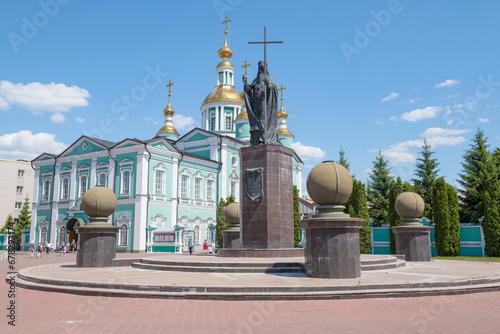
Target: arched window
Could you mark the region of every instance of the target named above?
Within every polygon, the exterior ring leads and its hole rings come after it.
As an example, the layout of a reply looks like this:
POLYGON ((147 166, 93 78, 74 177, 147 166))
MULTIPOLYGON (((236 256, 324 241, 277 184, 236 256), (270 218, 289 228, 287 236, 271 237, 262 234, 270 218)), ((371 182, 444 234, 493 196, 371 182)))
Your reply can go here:
POLYGON ((129 194, 130 192, 130 172, 129 170, 125 170, 122 174, 122 194, 129 194))
POLYGON ((50 180, 45 180, 43 184, 43 188, 42 201, 47 201, 49 200, 50 184, 50 180))
POLYGON ((107 177, 106 173, 103 173, 99 174, 99 176, 98 185, 102 186, 106 186, 107 177))
POLYGON ((163 184, 164 173, 161 171, 156 171, 155 178, 155 194, 159 195, 163 195, 164 191, 162 190, 164 189, 163 184))
POLYGON ((66 178, 63 178, 62 187, 61 199, 65 200, 69 199, 69 183, 70 179, 68 177, 64 177, 66 178))
POLYGON ((199 226, 195 226, 194 231, 194 244, 200 244, 200 231, 199 226))
POLYGON ((67 234, 66 232, 66 228, 64 226, 60 228, 59 239, 59 244, 64 243, 62 242, 66 242, 66 238, 67 234))
POLYGON ((128 228, 126 224, 122 225, 120 229, 119 240, 119 246, 127 246, 128 242, 128 228))
POLYGON ((42 245, 45 245, 46 241, 47 234, 47 230, 45 226, 43 226, 40 230, 40 241, 42 245))
POLYGON ((87 189, 87 177, 86 175, 82 175, 80 179, 80 197, 83 197, 87 189))

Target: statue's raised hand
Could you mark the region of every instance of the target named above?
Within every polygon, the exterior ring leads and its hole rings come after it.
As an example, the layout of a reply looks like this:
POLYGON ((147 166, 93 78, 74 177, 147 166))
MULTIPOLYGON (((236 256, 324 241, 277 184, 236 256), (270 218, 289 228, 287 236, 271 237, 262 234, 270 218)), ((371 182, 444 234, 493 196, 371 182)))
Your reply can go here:
POLYGON ((243 75, 242 79, 244 84, 247 84, 247 78, 243 75))

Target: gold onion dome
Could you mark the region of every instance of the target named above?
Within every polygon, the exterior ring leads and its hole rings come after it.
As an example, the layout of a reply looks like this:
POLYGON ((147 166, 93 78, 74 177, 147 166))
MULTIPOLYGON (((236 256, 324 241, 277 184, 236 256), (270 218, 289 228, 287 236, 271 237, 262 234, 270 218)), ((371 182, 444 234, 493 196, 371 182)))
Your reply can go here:
POLYGON ((287 118, 288 116, 287 112, 284 109, 282 105, 278 113, 278 118, 287 118))
POLYGON ((169 100, 167 107, 164 109, 163 114, 164 112, 164 116, 170 115, 172 116, 174 115, 174 111, 170 104, 170 102, 169 100))
POLYGON ((241 104, 243 103, 242 99, 239 93, 235 90, 233 85, 226 89, 223 88, 222 85, 218 85, 215 90, 208 95, 204 101, 202 105, 203 106, 206 104, 216 102, 231 102, 241 104))
POLYGON ((159 135, 163 133, 174 133, 178 135, 180 135, 179 134, 175 128, 173 126, 169 125, 165 125, 158 131, 157 135, 159 135))
POLYGON ((226 60, 222 60, 217 66, 216 68, 223 67, 229 67, 234 69, 234 67, 231 63, 230 61, 226 60))
POLYGON ((245 110, 241 112, 240 112, 236 118, 235 117, 235 121, 240 120, 244 120, 244 119, 248 120, 248 115, 246 110, 245 110))
POLYGON ((220 58, 231 58, 233 54, 232 50, 228 47, 227 42, 227 29, 225 32, 225 39, 223 47, 218 51, 218 54, 220 58))
MULTIPOLYGON (((289 129, 284 127, 282 128, 278 128, 278 130, 277 132, 279 136, 293 136, 293 134, 288 130, 289 129)), ((282 121, 281 120, 280 124, 286 124, 286 122, 282 121)))

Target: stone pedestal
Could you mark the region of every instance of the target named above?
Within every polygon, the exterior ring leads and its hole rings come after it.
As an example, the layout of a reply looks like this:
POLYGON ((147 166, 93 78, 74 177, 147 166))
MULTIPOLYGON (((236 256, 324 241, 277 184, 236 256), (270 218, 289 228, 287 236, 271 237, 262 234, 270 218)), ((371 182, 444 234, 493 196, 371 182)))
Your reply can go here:
POLYGON ((222 231, 223 239, 223 249, 229 249, 240 248, 240 233, 239 229, 234 230, 228 229, 229 230, 222 231))
POLYGON ((293 203, 293 183, 292 164, 293 150, 279 145, 258 145, 240 149, 241 163, 241 240, 241 247, 249 249, 281 249, 294 248, 293 203), (262 170, 262 196, 256 200, 252 200, 248 194, 255 195, 259 176, 251 175, 257 168, 262 170), (248 178, 254 178, 251 189, 247 189, 248 178))
POLYGON ((396 248, 396 254, 405 255, 405 261, 431 261, 430 231, 432 227, 422 226, 398 226, 391 228, 395 236, 396 248))
POLYGON ((87 225, 85 226, 76 227, 79 238, 79 242, 80 246, 77 252, 77 256, 76 267, 112 267, 112 261, 116 255, 116 237, 119 227, 109 225, 107 226, 91 226, 87 225))
POLYGON ((362 226, 363 219, 353 218, 313 218, 301 221, 302 228, 306 230, 306 245, 305 249, 306 267, 307 276, 317 278, 356 278, 361 276, 360 247, 359 231, 362 226))

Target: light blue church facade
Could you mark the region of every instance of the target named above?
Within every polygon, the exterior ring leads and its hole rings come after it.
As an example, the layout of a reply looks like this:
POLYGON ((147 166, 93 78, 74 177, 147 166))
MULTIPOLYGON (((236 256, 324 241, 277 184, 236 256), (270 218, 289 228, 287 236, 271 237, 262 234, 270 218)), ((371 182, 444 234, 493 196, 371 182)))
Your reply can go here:
MULTIPOLYGON (((201 104, 201 125, 181 137, 175 128, 173 120, 174 111, 170 103, 171 87, 169 82, 169 101, 164 111, 165 123, 154 138, 142 140, 128 138, 118 142, 114 142, 83 136, 59 154, 43 153, 32 161, 35 171, 35 190, 30 237, 35 242, 50 242, 57 246, 64 242, 79 240, 74 228, 87 222, 87 217, 81 208, 81 200, 86 191, 95 185, 103 185, 113 190, 117 198, 117 209, 108 221, 119 228, 116 248, 118 252, 186 252, 188 239, 192 239, 196 248, 201 248, 204 241, 215 240, 216 211, 219 200, 233 194, 239 200, 241 180, 239 149, 248 145, 250 136, 248 120, 241 94, 234 88, 234 68, 230 61, 232 52, 227 45, 227 28, 224 45, 218 53, 222 60, 216 67, 216 87, 201 104)), ((280 121, 278 132, 281 143, 285 146, 292 147, 294 137, 286 126, 287 113, 282 107, 278 116, 280 121)), ((301 192, 302 162, 296 153, 293 158, 293 182, 301 192)))

